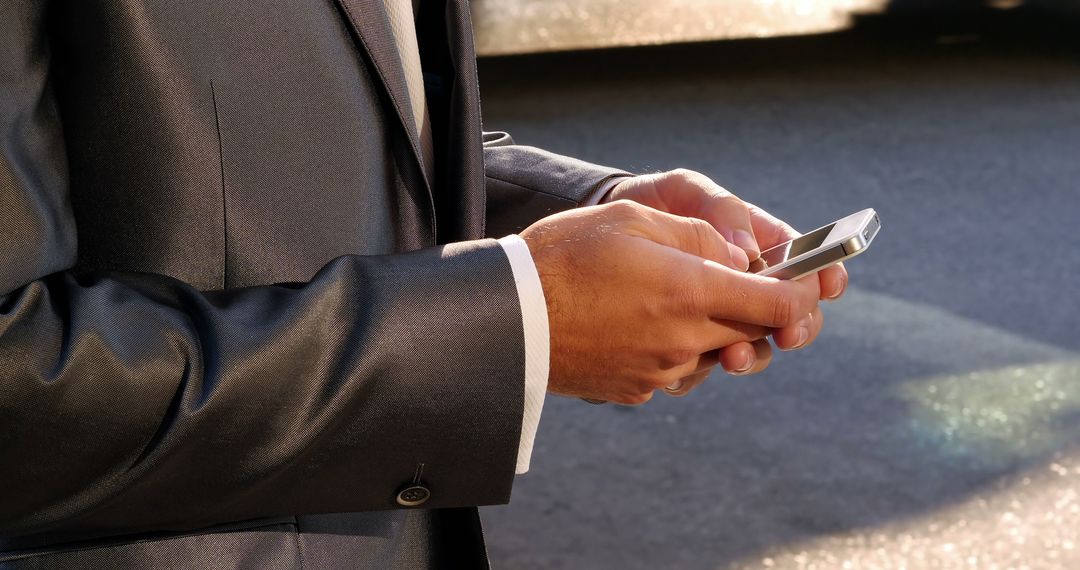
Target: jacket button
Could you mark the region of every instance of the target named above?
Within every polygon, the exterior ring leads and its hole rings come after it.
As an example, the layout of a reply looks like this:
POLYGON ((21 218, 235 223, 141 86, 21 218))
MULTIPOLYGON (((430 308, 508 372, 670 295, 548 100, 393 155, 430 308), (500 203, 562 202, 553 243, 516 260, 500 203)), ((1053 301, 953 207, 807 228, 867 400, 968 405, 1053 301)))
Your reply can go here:
POLYGON ((398 504, 408 507, 413 507, 421 505, 429 499, 431 494, 429 490, 423 485, 411 483, 397 494, 396 500, 398 504))

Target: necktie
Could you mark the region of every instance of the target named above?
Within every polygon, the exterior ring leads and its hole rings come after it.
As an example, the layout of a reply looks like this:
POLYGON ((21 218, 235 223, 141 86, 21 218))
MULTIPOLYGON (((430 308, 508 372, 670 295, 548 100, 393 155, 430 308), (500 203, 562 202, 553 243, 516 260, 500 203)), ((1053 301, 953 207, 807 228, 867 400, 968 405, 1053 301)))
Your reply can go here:
POLYGON ((413 0, 384 0, 404 72, 409 96, 408 103, 420 142, 421 158, 422 166, 430 183, 434 184, 434 162, 431 129, 426 100, 416 30, 413 0))

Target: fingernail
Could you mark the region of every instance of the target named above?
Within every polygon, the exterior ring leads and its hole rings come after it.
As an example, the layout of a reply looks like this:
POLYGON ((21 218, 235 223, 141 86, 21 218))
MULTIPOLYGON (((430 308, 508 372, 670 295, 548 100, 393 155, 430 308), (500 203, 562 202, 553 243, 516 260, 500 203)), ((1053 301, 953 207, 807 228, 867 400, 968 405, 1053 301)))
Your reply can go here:
POLYGON ((781 348, 781 350, 788 351, 796 350, 802 348, 808 341, 810 332, 810 328, 812 321, 812 316, 808 315, 800 320, 796 325, 798 333, 796 344, 786 348, 781 348))
POLYGON ((749 258, 745 251, 738 247, 732 249, 731 254, 732 262, 738 271, 747 271, 750 263, 749 258))
POLYGON ((734 243, 745 251, 751 260, 756 259, 760 254, 760 249, 753 235, 744 230, 735 230, 732 235, 734 243))
POLYGON ((667 391, 670 392, 678 392, 682 388, 683 384, 683 380, 678 380, 664 389, 667 391))
POLYGON ((841 279, 840 285, 838 288, 836 293, 826 299, 826 300, 830 301, 834 301, 840 298, 844 292, 846 288, 847 277, 843 276, 841 279))
POLYGON ((744 374, 748 372, 752 367, 755 361, 755 358, 753 354, 746 354, 744 361, 739 367, 732 371, 733 374, 744 374))
POLYGON ((803 319, 800 323, 798 328, 799 334, 797 344, 793 348, 797 349, 805 345, 809 337, 810 331, 810 324, 808 319, 803 319))

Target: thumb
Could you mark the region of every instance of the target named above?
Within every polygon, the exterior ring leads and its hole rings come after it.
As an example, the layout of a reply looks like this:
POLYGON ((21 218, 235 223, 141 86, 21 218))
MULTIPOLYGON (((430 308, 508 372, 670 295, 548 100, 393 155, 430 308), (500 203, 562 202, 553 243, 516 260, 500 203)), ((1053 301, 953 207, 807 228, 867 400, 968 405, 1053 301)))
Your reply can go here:
POLYGON ((653 241, 740 271, 746 271, 750 263, 746 253, 742 248, 728 242, 709 222, 700 219, 680 216, 649 208, 643 208, 649 230, 644 237, 653 241))
POLYGON ((659 176, 654 182, 657 194, 663 197, 666 206, 665 210, 674 214, 701 218, 708 222, 720 232, 728 242, 741 247, 751 260, 758 259, 761 250, 756 238, 748 204, 703 174, 683 169, 679 169, 659 176))
POLYGON ((757 259, 761 251, 754 232, 749 210, 744 202, 733 194, 714 184, 715 191, 709 193, 701 210, 703 218, 712 225, 722 231, 724 236, 732 243, 742 249, 751 260, 757 259))

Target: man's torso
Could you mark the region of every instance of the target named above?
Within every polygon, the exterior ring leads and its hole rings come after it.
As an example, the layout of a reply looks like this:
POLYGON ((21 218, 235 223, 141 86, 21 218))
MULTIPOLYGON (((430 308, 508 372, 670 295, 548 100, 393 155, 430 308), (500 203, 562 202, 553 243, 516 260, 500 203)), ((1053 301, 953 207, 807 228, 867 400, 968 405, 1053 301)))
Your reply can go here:
MULTIPOLYGON (((390 34, 367 2, 265 0, 260 2, 89 0, 53 4, 49 17, 51 80, 64 128, 66 151, 79 241, 77 273, 103 270, 165 274, 206 290, 308 280, 328 261, 345 254, 379 254, 406 251, 456 239, 478 238, 483 224, 482 158, 471 49, 459 49, 469 27, 451 21, 441 41, 446 53, 426 56, 427 61, 457 63, 459 74, 442 78, 443 97, 435 99, 438 151, 445 162, 438 196, 430 196, 384 81, 379 54, 363 49, 372 34, 390 34), (434 226, 441 215, 449 221, 437 237, 434 226)), ((163 534, 82 539, 58 532, 20 541, 24 551, 0 566, 65 568, 92 567, 424 567, 455 559, 486 564, 475 509, 298 516, 234 524, 206 531, 162 529, 163 534)), ((464 15, 468 8, 454 3, 435 12, 464 15)))

